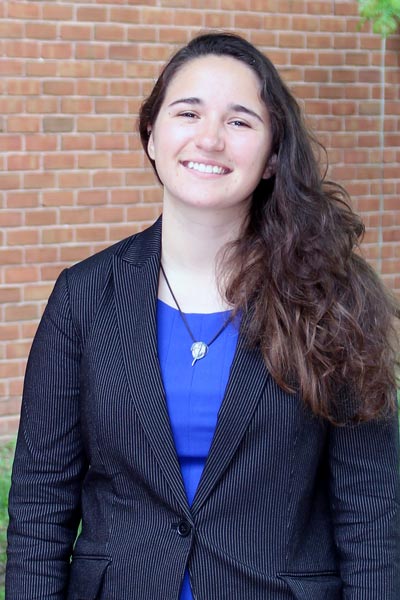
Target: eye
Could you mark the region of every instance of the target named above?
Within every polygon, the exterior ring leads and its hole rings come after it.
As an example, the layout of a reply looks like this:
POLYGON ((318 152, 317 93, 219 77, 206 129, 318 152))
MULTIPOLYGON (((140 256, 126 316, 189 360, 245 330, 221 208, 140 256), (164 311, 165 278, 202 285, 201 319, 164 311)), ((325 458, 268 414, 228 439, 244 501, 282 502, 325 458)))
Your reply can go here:
POLYGON ((231 121, 230 120, 230 124, 234 125, 236 127, 244 127, 248 128, 249 126, 249 124, 239 119, 235 119, 231 121))
POLYGON ((197 118, 197 116, 194 112, 188 111, 183 111, 178 114, 178 116, 180 116, 191 119, 197 118))

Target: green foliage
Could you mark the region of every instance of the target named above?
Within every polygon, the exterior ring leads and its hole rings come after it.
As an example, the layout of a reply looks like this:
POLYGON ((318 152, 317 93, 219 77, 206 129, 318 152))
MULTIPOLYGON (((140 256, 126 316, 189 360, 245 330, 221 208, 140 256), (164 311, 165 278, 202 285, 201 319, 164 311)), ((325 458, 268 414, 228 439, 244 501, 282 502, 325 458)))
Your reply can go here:
POLYGON ((397 31, 400 21, 400 0, 358 0, 359 7, 359 11, 361 18, 361 25, 368 21, 372 21, 373 25, 373 31, 384 38, 397 31))
POLYGON ((8 513, 7 509, 8 499, 8 495, 10 484, 11 468, 15 445, 15 441, 0 445, 0 600, 4 600, 4 577, 6 557, 6 533, 8 521, 8 513))

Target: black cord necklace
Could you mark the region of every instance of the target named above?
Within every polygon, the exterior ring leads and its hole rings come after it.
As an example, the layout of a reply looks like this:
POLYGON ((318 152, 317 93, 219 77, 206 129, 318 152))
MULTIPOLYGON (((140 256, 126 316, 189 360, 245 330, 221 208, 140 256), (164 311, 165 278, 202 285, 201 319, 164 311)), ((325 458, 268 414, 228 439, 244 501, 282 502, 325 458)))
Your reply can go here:
POLYGON ((160 263, 160 268, 164 277, 166 283, 170 293, 175 303, 184 324, 192 340, 191 351, 193 359, 192 366, 199 360, 205 357, 211 344, 219 337, 226 328, 232 319, 232 313, 223 325, 214 336, 208 343, 201 341, 197 341, 192 332, 189 325, 185 315, 182 311, 172 289, 163 267, 160 263))

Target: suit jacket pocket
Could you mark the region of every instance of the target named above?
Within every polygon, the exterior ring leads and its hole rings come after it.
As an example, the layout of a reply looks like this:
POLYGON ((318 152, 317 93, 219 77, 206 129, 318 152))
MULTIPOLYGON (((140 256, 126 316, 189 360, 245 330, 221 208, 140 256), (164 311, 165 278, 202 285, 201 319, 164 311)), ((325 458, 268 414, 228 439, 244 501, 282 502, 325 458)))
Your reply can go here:
POLYGON ((105 572, 111 561, 109 557, 77 555, 73 557, 70 569, 70 574, 67 600, 97 600, 100 593, 105 572))
POLYGON ((292 592, 297 600, 341 600, 342 596, 342 580, 334 573, 318 573, 296 574, 280 574, 279 577, 286 582, 292 592))

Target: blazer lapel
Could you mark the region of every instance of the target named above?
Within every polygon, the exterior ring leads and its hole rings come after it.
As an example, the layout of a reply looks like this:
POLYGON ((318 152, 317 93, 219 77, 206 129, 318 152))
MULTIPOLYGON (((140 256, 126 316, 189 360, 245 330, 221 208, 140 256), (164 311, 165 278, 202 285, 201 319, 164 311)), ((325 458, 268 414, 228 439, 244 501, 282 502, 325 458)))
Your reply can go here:
POLYGON ((191 509, 193 515, 198 512, 220 477, 228 466, 249 424, 267 380, 269 374, 261 354, 257 349, 252 349, 247 346, 243 332, 248 315, 242 324, 236 353, 234 358, 226 391, 218 416, 217 425, 207 460, 191 509))
POLYGON ((159 219, 153 226, 135 238, 123 257, 114 257, 113 271, 114 275, 117 319, 122 346, 123 357, 130 389, 138 414, 155 456, 176 498, 188 518, 190 513, 171 430, 157 353, 156 310, 161 244, 161 222, 159 219))

